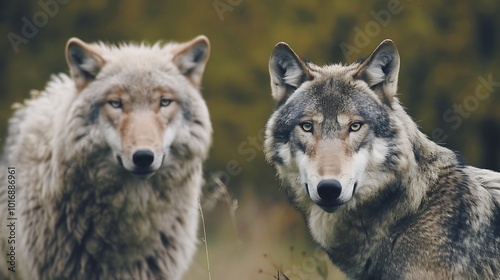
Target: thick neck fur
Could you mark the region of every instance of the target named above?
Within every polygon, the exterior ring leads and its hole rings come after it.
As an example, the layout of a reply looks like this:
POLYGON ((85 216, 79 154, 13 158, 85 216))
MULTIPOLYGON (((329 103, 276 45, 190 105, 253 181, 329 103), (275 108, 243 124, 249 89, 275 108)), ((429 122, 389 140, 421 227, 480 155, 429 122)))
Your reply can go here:
POLYGON ((458 165, 459 163, 454 152, 446 148, 440 146, 431 140, 424 134, 420 131, 415 123, 398 102, 392 106, 395 113, 395 121, 399 121, 399 128, 405 133, 399 133, 401 140, 405 145, 400 147, 401 152, 408 162, 406 170, 400 170, 398 175, 401 179, 401 183, 405 186, 407 186, 406 191, 408 195, 408 204, 410 211, 418 208, 425 197, 426 193, 431 186, 437 183, 439 177, 443 172, 447 172, 448 167, 458 165))
MULTIPOLYGON (((193 174, 201 173, 201 162, 193 164, 189 163, 181 166, 170 166, 161 168, 154 176, 146 180, 138 178, 119 167, 108 162, 99 162, 92 160, 92 153, 87 159, 86 164, 73 165, 69 162, 64 174, 67 181, 62 182, 64 187, 61 193, 61 198, 57 204, 56 209, 65 208, 66 217, 59 217, 58 223, 63 223, 79 242, 85 243, 84 239, 88 237, 95 238, 95 242, 107 242, 101 246, 109 246, 109 252, 123 254, 125 249, 128 253, 146 251, 147 239, 156 239, 159 233, 168 224, 166 215, 175 216, 183 216, 184 207, 196 209, 197 188, 200 182, 191 182, 193 187, 185 188, 183 181, 194 181, 193 174), (173 208, 180 205, 172 203, 173 198, 184 200, 182 207, 173 208)), ((94 252, 96 253, 107 248, 101 247, 94 252)))

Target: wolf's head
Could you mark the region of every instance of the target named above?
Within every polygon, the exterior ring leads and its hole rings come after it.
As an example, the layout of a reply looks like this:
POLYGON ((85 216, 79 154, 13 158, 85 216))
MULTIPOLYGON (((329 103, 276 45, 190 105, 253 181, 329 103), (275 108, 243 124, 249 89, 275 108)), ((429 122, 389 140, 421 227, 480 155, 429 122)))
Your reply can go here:
POLYGON ((209 54, 209 41, 204 35, 185 43, 171 43, 164 45, 158 43, 152 46, 127 44, 116 46, 101 44, 88 44, 76 38, 70 39, 67 44, 66 55, 72 78, 78 92, 73 111, 69 116, 75 115, 75 121, 83 122, 86 128, 76 138, 75 145, 78 145, 78 139, 88 137, 103 139, 104 145, 111 150, 111 161, 143 179, 150 177, 164 164, 172 160, 172 156, 188 158, 194 154, 199 157, 205 158, 210 142, 211 128, 207 108, 199 92, 202 77, 209 54), (96 131, 94 135, 83 135, 96 131))
POLYGON ((327 212, 331 212, 356 199, 360 200, 375 192, 381 181, 387 182, 397 168, 401 169, 405 164, 396 142, 405 140, 397 139, 403 120, 398 120, 398 116, 407 116, 402 109, 396 96, 399 65, 399 55, 395 44, 390 40, 384 40, 367 59, 347 66, 337 64, 321 67, 302 61, 286 43, 278 43, 272 52, 269 63, 271 78, 272 95, 278 104, 267 124, 265 146, 266 159, 277 168, 279 176, 290 186, 294 199, 305 207, 313 202, 327 212))

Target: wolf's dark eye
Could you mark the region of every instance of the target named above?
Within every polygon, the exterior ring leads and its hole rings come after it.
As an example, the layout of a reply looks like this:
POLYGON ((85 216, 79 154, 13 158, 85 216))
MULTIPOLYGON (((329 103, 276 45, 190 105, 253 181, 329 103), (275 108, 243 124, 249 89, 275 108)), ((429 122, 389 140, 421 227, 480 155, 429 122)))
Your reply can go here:
POLYGON ((161 107, 165 107, 171 104, 172 100, 164 97, 163 96, 160 100, 160 105, 161 107))
POLYGON ((300 127, 306 132, 312 132, 313 128, 313 124, 310 122, 304 122, 300 124, 300 127))
POLYGON ((122 101, 118 99, 111 99, 113 100, 109 100, 108 103, 110 105, 114 108, 122 108, 123 106, 122 101))
POLYGON ((350 131, 353 132, 357 131, 362 127, 362 123, 360 122, 353 122, 350 126, 350 131))

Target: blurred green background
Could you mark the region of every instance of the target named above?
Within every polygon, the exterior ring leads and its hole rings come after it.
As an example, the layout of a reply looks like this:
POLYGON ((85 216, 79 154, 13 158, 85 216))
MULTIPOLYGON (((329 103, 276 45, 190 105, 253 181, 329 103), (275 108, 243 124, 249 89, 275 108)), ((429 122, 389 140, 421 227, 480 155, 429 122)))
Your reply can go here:
MULTIPOLYGON (((369 54, 384 38, 392 38, 397 45, 402 59, 399 80, 400 99, 425 133, 438 142, 461 153, 466 163, 500 171, 500 2, 495 0, 455 1, 384 0, 378 1, 322 1, 189 0, 185 1, 42 0, 38 1, 1 1, 0 7, 0 80, 0 147, 5 137, 7 120, 12 115, 11 104, 27 98, 31 89, 43 89, 51 74, 67 71, 63 49, 68 38, 75 36, 90 42, 100 40, 108 42, 174 40, 186 41, 200 34, 208 36, 213 48, 204 78, 203 95, 207 101, 214 127, 214 144, 206 167, 207 183, 214 185, 212 178, 218 177, 227 187, 230 196, 222 196, 214 208, 204 208, 211 279, 273 279, 277 269, 282 269, 295 279, 338 279, 343 277, 318 255, 300 216, 288 205, 271 166, 264 161, 261 147, 262 129, 274 106, 270 93, 267 63, 272 48, 278 41, 287 41, 299 55, 320 65, 336 62, 349 63, 369 54), (24 27, 32 23, 36 30, 24 27)), ((200 251, 185 279, 209 279, 204 245, 200 231, 200 251)))

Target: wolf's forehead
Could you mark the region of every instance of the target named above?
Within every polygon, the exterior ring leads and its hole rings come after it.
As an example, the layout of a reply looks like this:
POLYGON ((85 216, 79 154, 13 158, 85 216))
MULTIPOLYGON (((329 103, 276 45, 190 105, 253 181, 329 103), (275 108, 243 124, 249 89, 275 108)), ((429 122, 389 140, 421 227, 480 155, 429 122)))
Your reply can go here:
POLYGON ((170 86, 175 88, 176 80, 180 74, 171 61, 166 60, 159 58, 155 59, 147 59, 143 57, 135 57, 128 59, 120 59, 120 57, 115 57, 107 61, 98 77, 103 80, 126 87, 154 88, 163 86, 167 87, 170 86))
POLYGON ((378 118, 383 109, 380 103, 372 92, 366 92, 364 87, 360 87, 355 80, 344 75, 327 75, 314 80, 304 88, 300 92, 295 103, 299 103, 302 110, 303 114, 311 116, 321 114, 321 118, 327 121, 331 120, 335 120, 340 123, 345 122, 345 120, 338 117, 344 115, 350 116, 359 115, 366 119, 374 119, 378 118))
POLYGON ((157 71, 166 72, 173 72, 176 70, 175 66, 172 61, 161 57, 156 57, 148 55, 138 55, 130 58, 119 56, 114 57, 106 62, 105 68, 108 68, 108 72, 119 74, 117 73, 126 74, 133 74, 137 73, 144 74, 157 71))
POLYGON ((106 62, 103 68, 108 68, 109 71, 118 72, 129 69, 135 71, 139 71, 142 69, 153 69, 157 68, 166 69, 173 69, 176 67, 173 63, 173 54, 170 52, 156 45, 151 47, 143 46, 132 46, 126 46, 103 49, 102 56, 106 62))
POLYGON ((100 49, 104 58, 125 58, 129 60, 137 58, 140 60, 143 59, 151 59, 156 60, 164 58, 168 60, 172 60, 174 56, 174 50, 171 45, 165 45, 163 46, 157 43, 151 46, 144 44, 138 45, 130 44, 126 44, 118 46, 100 46, 99 50, 100 49))
POLYGON ((333 74, 324 74, 314 79, 311 83, 310 88, 313 93, 318 95, 327 97, 346 96, 353 94, 353 93, 356 88, 355 83, 353 78, 348 75, 341 73, 337 73, 333 74))
POLYGON ((341 112, 350 111, 354 108, 352 101, 353 96, 359 94, 357 89, 348 81, 340 79, 336 77, 330 77, 330 78, 313 81, 302 91, 304 96, 300 99, 308 100, 307 103, 311 104, 310 109, 315 110, 320 110, 326 113, 330 112, 335 115, 341 112))

